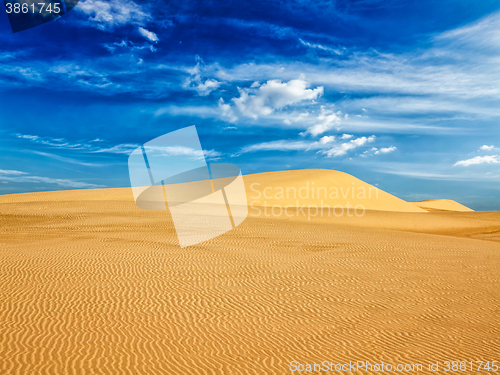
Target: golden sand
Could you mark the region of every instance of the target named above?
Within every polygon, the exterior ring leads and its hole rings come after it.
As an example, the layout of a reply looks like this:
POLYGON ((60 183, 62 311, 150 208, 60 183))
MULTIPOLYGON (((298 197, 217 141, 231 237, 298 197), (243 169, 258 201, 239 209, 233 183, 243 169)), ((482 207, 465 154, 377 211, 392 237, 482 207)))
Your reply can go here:
MULTIPOLYGON (((180 249, 169 213, 141 210, 135 206, 130 189, 106 189, 9 195, 0 197, 0 375, 71 374, 290 374, 290 361, 301 363, 368 361, 375 363, 423 363, 423 373, 429 373, 426 363, 446 360, 485 361, 500 360, 500 274, 500 212, 429 212, 384 193, 383 198, 389 205, 384 211, 381 202, 373 202, 363 217, 329 216, 304 217, 295 209, 296 215, 271 217, 250 215, 238 228, 205 243, 180 249)), ((297 188, 312 180, 329 183, 327 172, 295 171, 292 179, 287 177, 290 172, 245 176, 246 185, 257 182, 272 187, 296 184, 297 188)), ((345 174, 344 186, 363 183, 345 174)))
POLYGON ((468 212, 473 210, 455 201, 446 199, 436 199, 432 200, 428 200, 416 202, 414 204, 421 208, 422 208, 428 211, 463 211, 468 212))

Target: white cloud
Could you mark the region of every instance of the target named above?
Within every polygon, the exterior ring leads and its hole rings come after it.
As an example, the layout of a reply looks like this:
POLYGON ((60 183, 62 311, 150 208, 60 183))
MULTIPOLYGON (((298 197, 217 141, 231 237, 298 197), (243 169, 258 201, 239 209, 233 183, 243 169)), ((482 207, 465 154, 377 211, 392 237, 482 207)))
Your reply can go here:
POLYGON ((107 148, 97 148, 92 150, 92 152, 97 153, 108 153, 125 154, 129 154, 141 145, 137 144, 120 144, 107 148))
POLYGON ((226 118, 226 120, 233 123, 237 121, 239 119, 238 118, 234 113, 230 105, 225 103, 223 99, 221 97, 218 102, 218 105, 221 112, 223 118, 226 118))
POLYGON ((62 187, 69 188, 93 188, 104 187, 104 186, 77 181, 65 179, 61 179, 46 177, 41 176, 31 175, 25 172, 18 171, 12 170, 0 170, 0 180, 9 182, 32 183, 41 183, 54 184, 62 187))
POLYGON ((376 154, 384 154, 392 152, 396 150, 397 148, 394 146, 389 146, 391 147, 381 148, 374 153, 376 154))
MULTIPOLYGON (((156 48, 151 44, 146 43, 142 44, 137 44, 127 40, 123 40, 120 42, 106 43, 102 46, 112 53, 119 49, 121 49, 123 53, 127 50, 134 51, 139 51, 147 49, 151 50, 152 52, 156 52, 156 48)), ((142 65, 142 59, 139 59, 138 65, 142 65)))
POLYGON ((367 150, 360 155, 363 157, 365 157, 377 155, 390 153, 396 150, 397 149, 395 146, 391 146, 389 147, 382 148, 372 147, 371 149, 367 150))
POLYGON ((149 149, 154 149, 155 151, 159 151, 161 155, 172 156, 182 155, 183 156, 189 156, 195 159, 199 159, 208 158, 212 159, 220 157, 222 154, 214 150, 197 150, 187 147, 182 146, 164 147, 153 147, 145 146, 146 151, 149 149))
POLYGON ((495 149, 496 148, 492 145, 488 146, 489 145, 485 145, 481 146, 479 150, 484 151, 490 151, 495 149))
POLYGON ((13 170, 1 170, 0 168, 0 175, 25 175, 26 173, 21 171, 13 170))
POLYGON ((323 94, 323 87, 318 87, 314 89, 308 89, 308 82, 302 79, 295 79, 288 82, 283 82, 279 80, 270 80, 258 87, 254 84, 252 88, 244 89, 239 89, 240 97, 231 99, 235 105, 230 108, 234 111, 234 116, 241 115, 255 119, 269 115, 275 111, 283 108, 286 106, 298 103, 305 100, 315 100, 323 94))
POLYGON ((297 116, 294 111, 284 120, 283 121, 286 125, 290 125, 294 123, 306 121, 309 115, 309 112, 305 112, 301 113, 297 116))
POLYGON ((186 70, 190 75, 184 82, 182 86, 184 89, 197 91, 200 96, 207 96, 213 91, 219 88, 222 83, 212 78, 206 78, 202 76, 208 73, 202 57, 196 56, 197 63, 195 67, 186 70))
POLYGON ((320 144, 325 144, 330 143, 335 141, 335 136, 323 136, 319 141, 320 144))
POLYGON ((500 50, 500 30, 499 26, 500 22, 500 11, 477 21, 462 27, 442 33, 436 37, 436 41, 444 41, 455 45, 466 46, 475 49, 491 49, 497 52, 500 50))
POLYGON ((48 146, 53 147, 64 149, 68 149, 81 150, 90 149, 94 146, 86 143, 72 143, 63 138, 43 137, 35 135, 25 135, 17 133, 18 134, 14 134, 17 138, 29 140, 31 142, 48 146))
POLYGON ((500 156, 498 155, 493 155, 489 156, 477 156, 470 159, 459 161, 454 164, 454 166, 462 166, 467 167, 471 165, 488 164, 495 164, 500 163, 500 156))
POLYGON ((343 55, 345 51, 345 48, 334 48, 315 43, 311 43, 303 40, 304 39, 299 38, 299 42, 304 46, 314 49, 318 49, 322 51, 332 53, 338 55, 343 55))
POLYGON ((350 139, 354 136, 353 135, 347 134, 343 134, 341 138, 342 139, 350 139))
POLYGON ((151 42, 156 43, 159 41, 157 34, 146 29, 141 27, 139 27, 138 30, 141 35, 151 42))
POLYGON ((87 24, 101 30, 110 31, 117 27, 119 27, 130 24, 142 26, 152 17, 143 8, 143 7, 130 0, 111 0, 107 1, 101 0, 86 0, 78 2, 80 4, 74 9, 88 17, 87 24))
MULTIPOLYGON (((30 135, 14 134, 19 138, 28 140, 32 142, 52 147, 69 150, 81 150, 91 153, 100 153, 129 154, 140 146, 139 144, 120 144, 109 147, 102 147, 98 145, 103 140, 97 139, 84 143, 72 143, 62 138, 41 137, 34 135, 30 135)), ((164 154, 175 155, 184 155, 191 156, 195 158, 207 158, 214 159, 220 157, 222 154, 214 150, 205 150, 201 151, 183 147, 152 147, 152 149, 159 151, 164 154)), ((78 160, 38 151, 30 151, 37 154, 70 163, 88 166, 101 166, 98 164, 86 163, 78 160)))
POLYGON ((328 157, 333 157, 345 155, 349 151, 362 146, 366 144, 375 140, 376 136, 372 136, 368 137, 361 137, 342 144, 338 146, 332 148, 323 152, 328 157))
POLYGON ((73 164, 85 166, 95 167, 99 167, 104 166, 104 164, 92 163, 90 163, 75 159, 49 153, 42 152, 29 150, 28 152, 42 156, 57 160, 59 161, 68 163, 73 164))
POLYGON ((306 150, 311 147, 311 142, 301 141, 278 140, 278 141, 265 142, 244 147, 238 154, 259 151, 289 151, 306 150))
POLYGON ((331 110, 327 110, 323 105, 321 108, 321 114, 317 118, 317 123, 313 125, 308 127, 308 129, 300 135, 312 134, 310 135, 316 136, 328 131, 334 128, 339 126, 341 121, 340 116, 340 112, 336 112, 336 113, 331 110))
POLYGON ((280 140, 260 143, 247 146, 243 148, 235 155, 239 155, 244 153, 260 151, 297 151, 301 150, 305 151, 312 150, 320 150, 321 153, 330 156, 339 156, 345 154, 349 150, 362 146, 366 143, 371 142, 375 140, 375 136, 366 137, 362 137, 355 140, 351 140, 350 142, 341 144, 332 148, 332 143, 336 141, 336 136, 324 136, 318 140, 320 141, 309 141, 301 140, 297 141, 287 140, 280 140))

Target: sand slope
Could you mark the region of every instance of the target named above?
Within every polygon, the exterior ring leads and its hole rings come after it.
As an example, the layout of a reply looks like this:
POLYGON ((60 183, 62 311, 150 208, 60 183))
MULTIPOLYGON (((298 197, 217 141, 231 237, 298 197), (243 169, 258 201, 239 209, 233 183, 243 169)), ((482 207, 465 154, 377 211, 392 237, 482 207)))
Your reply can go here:
POLYGON ((427 200, 416 202, 414 202, 415 205, 428 211, 451 211, 462 212, 473 211, 473 210, 455 201, 446 199, 436 199, 432 200, 427 200))
POLYGON ((370 210, 413 212, 425 212, 425 210, 381 190, 360 180, 353 176, 343 172, 323 169, 308 169, 302 170, 283 171, 253 174, 243 176, 247 190, 248 203, 257 206, 281 206, 314 205, 320 207, 325 205, 346 207, 347 205, 354 206, 361 205, 370 210))
POLYGON ((500 254, 498 242, 459 237, 468 230, 476 233, 500 223, 500 213, 454 212, 412 212, 368 211, 363 218, 318 216, 310 220, 300 215, 279 217, 249 216, 238 228, 205 243, 180 249, 169 213, 140 210, 135 206, 130 189, 90 190, 0 196, 0 375, 50 374, 79 375, 206 374, 292 374, 289 362, 309 363, 363 361, 391 363, 423 363, 423 374, 428 374, 427 361, 464 360, 498 361, 500 324, 497 318, 500 307, 500 254), (443 233, 429 234, 436 227, 443 233))

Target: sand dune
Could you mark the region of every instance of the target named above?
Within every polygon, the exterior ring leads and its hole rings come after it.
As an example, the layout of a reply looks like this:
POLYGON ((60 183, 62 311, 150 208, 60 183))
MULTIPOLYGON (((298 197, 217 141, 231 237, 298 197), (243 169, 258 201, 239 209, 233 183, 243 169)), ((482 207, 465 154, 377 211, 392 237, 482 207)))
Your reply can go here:
POLYGON ((433 200, 429 200, 414 202, 415 205, 428 211, 451 211, 462 212, 473 211, 473 210, 455 201, 446 199, 435 199, 433 200))
MULTIPOLYGON (((291 374, 290 362, 306 363, 363 361, 391 363, 423 363, 423 373, 428 375, 427 361, 464 360, 498 361, 500 326, 497 317, 500 306, 500 252, 493 228, 499 229, 500 212, 401 212, 368 210, 364 217, 302 216, 249 216, 238 228, 205 243, 180 249, 169 212, 140 210, 135 206, 130 189, 104 189, 0 196, 0 375, 48 374, 81 375, 90 374, 291 374)), ((391 203, 390 209, 407 207, 396 199, 384 196, 391 203)), ((257 177, 244 177, 248 186, 257 177)), ((268 175, 271 187, 276 179, 268 175)))
POLYGON ((346 207, 348 204, 352 206, 362 205, 369 210, 412 212, 425 212, 425 210, 362 181, 353 176, 343 172, 323 169, 307 169, 253 174, 243 176, 247 187, 247 200, 257 206, 296 206, 298 201, 300 205, 314 205, 319 207, 325 205, 346 207))

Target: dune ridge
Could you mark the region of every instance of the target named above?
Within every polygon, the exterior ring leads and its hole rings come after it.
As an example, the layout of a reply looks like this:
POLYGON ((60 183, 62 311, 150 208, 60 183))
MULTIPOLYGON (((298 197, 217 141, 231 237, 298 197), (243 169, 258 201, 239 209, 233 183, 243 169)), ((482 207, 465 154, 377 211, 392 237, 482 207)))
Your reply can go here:
POLYGON ((446 211, 465 212, 469 212, 473 210, 455 201, 447 199, 435 199, 431 200, 427 200, 415 202, 413 203, 417 206, 428 211, 446 211))

